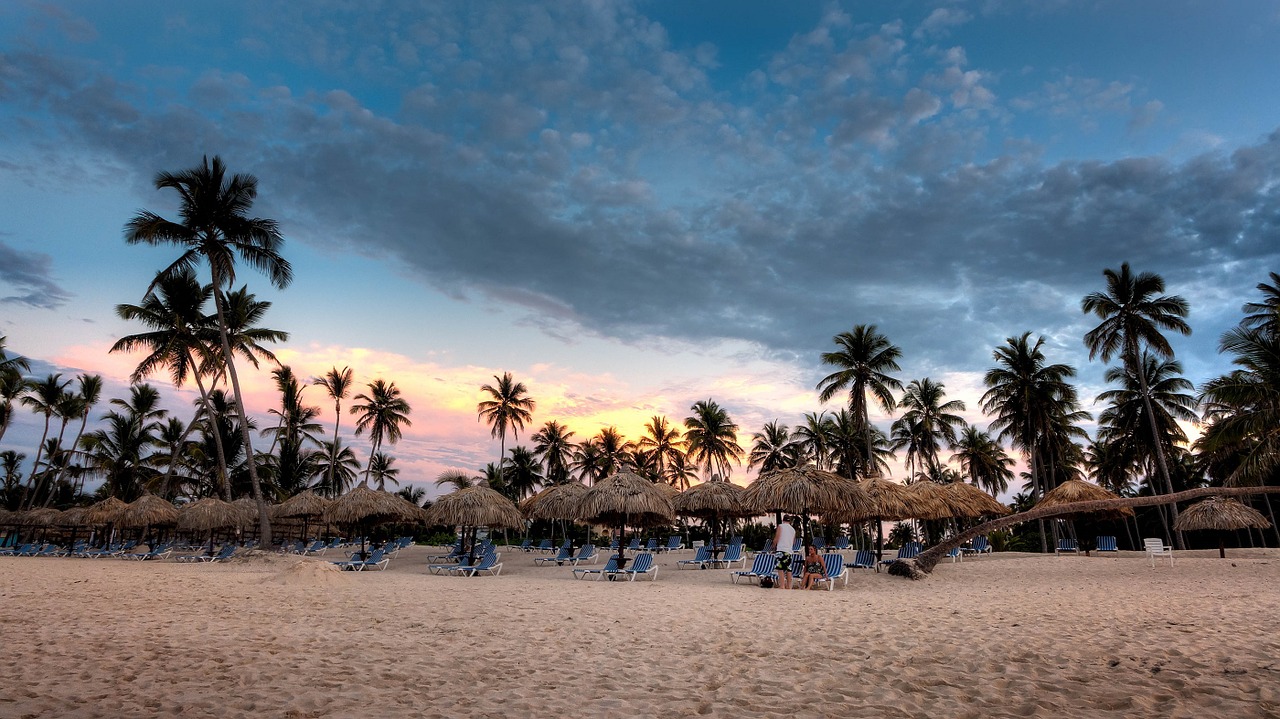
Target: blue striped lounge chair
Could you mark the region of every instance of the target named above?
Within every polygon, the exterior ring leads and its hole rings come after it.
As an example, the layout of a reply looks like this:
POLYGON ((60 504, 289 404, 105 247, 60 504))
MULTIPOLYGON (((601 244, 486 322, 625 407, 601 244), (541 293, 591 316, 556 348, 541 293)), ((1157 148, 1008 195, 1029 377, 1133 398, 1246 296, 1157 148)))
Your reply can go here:
POLYGON ((658 571, 658 567, 654 562, 654 555, 648 552, 642 552, 636 556, 629 566, 623 569, 616 570, 613 574, 615 576, 623 576, 628 577, 628 580, 634 582, 637 577, 643 575, 651 576, 651 580, 656 581, 656 576, 658 571))
POLYGON ((849 538, 846 536, 839 536, 837 540, 834 545, 834 550, 841 551, 849 549, 849 538))
POLYGON ((534 558, 535 565, 540 566, 550 564, 563 565, 564 562, 572 560, 573 556, 572 546, 569 542, 565 542, 560 548, 558 553, 552 557, 538 557, 534 558))
POLYGON ((1115 536, 1100 536, 1096 538, 1096 550, 1099 552, 1110 552, 1114 553, 1118 551, 1117 541, 1115 536))
POLYGON ((963 553, 961 547, 955 547, 948 551, 949 552, 945 555, 952 560, 952 563, 956 563, 962 560, 962 555, 963 553))
POLYGON ((679 535, 673 535, 669 537, 666 545, 658 548, 658 551, 669 552, 673 552, 682 550, 684 546, 682 539, 679 535))
MULTIPOLYGON (((356 558, 346 561, 332 562, 342 570, 359 571, 364 571, 370 568, 376 568, 380 571, 383 571, 391 559, 385 555, 385 550, 381 549, 375 549, 367 558, 363 560, 356 558)), ((455 567, 458 565, 451 565, 450 566, 455 567)))
POLYGON ((872 569, 876 568, 875 554, 869 550, 858 550, 855 554, 853 561, 846 563, 846 567, 852 569, 859 569, 861 568, 872 569))
POLYGON ((824 576, 816 581, 819 583, 826 583, 829 591, 834 589, 835 580, 843 579, 846 587, 848 582, 848 573, 845 566, 843 554, 835 553, 828 553, 823 555, 823 560, 825 569, 824 576))
POLYGON ((812 538, 812 545, 820 552, 826 548, 826 541, 824 536, 816 536, 812 538))
POLYGON ((1078 553, 1078 548, 1077 541, 1072 538, 1060 538, 1055 549, 1055 555, 1059 555, 1065 553, 1078 553))
POLYGON ((476 565, 453 565, 449 571, 454 576, 465 576, 472 577, 477 576, 482 572, 489 574, 491 576, 496 576, 500 574, 502 565, 498 560, 500 555, 494 551, 488 551, 476 565))
POLYGON ((527 552, 532 550, 532 538, 525 538, 520 545, 509 545, 507 548, 527 552))
POLYGON ((647 552, 655 552, 660 551, 656 538, 651 538, 647 540, 647 541, 642 551, 647 552))
POLYGON ((641 550, 640 543, 641 541, 639 537, 633 537, 627 548, 628 551, 632 551, 637 552, 641 550))
POLYGON ((597 560, 599 556, 597 550, 596 545, 588 543, 583 545, 578 551, 576 555, 567 562, 574 566, 584 563, 590 563, 594 564, 597 560))
POLYGON ((775 552, 774 543, 772 539, 768 539, 762 548, 758 550, 757 554, 763 553, 764 554, 772 554, 775 552))
POLYGON ((468 553, 463 548, 461 541, 455 543, 447 554, 441 555, 428 555, 427 562, 457 562, 468 553))
POLYGON ((536 551, 548 553, 554 550, 551 539, 547 538, 540 541, 538 545, 529 551, 536 551))
POLYGON ((706 569, 712 560, 711 555, 711 549, 708 545, 697 548, 694 558, 676 561, 677 569, 693 568, 706 569))
POLYGON ((992 553, 992 548, 989 539, 985 536, 978 536, 973 539, 970 547, 962 548, 962 552, 966 554, 971 554, 980 555, 984 553, 992 553))
POLYGON ((893 559, 886 559, 881 561, 881 564, 887 565, 900 559, 910 559, 919 555, 922 550, 922 545, 917 542, 906 542, 898 551, 897 556, 893 559))
POLYGON ((748 570, 730 571, 731 582, 736 584, 739 578, 743 578, 752 581, 758 582, 761 577, 776 577, 777 557, 774 553, 760 552, 755 556, 752 567, 748 570))
POLYGON ((792 550, 792 554, 799 553, 803 553, 803 541, 801 537, 797 536, 793 543, 792 550))
POLYGON ((730 568, 735 564, 740 564, 745 570, 746 557, 741 543, 731 544, 725 550, 723 555, 719 558, 712 560, 711 565, 717 567, 730 568))
POLYGON ((572 571, 576 579, 584 579, 588 576, 594 576, 597 580, 606 573, 613 573, 617 572, 618 557, 614 553, 602 568, 574 568, 572 571))
MULTIPOLYGON (((471 563, 470 558, 464 555, 456 562, 432 563, 427 566, 429 573, 439 575, 450 573, 457 569, 463 569, 475 566, 471 563)), ((356 561, 356 555, 352 554, 352 561, 356 561)), ((335 562, 335 564, 344 564, 341 562, 335 562)), ((484 555, 478 556, 481 560, 484 555)))
POLYGON ((231 558, 238 548, 234 543, 229 543, 222 546, 220 550, 216 555, 204 554, 181 557, 176 558, 176 561, 182 562, 205 563, 223 562, 231 558))
POLYGON ((140 561, 149 561, 166 559, 172 552, 172 548, 170 545, 162 544, 151 549, 145 553, 133 553, 121 555, 121 559, 140 561))

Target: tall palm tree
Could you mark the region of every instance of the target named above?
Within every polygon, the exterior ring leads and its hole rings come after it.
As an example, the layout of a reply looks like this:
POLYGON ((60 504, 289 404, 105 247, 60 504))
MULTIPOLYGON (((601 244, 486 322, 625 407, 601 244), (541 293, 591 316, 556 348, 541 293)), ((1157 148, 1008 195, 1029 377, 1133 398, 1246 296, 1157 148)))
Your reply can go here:
MULTIPOLYGON (((496 385, 483 384, 480 391, 490 398, 477 403, 478 420, 484 420, 491 427, 491 436, 500 437, 500 458, 505 456, 505 435, 509 429, 514 438, 518 438, 518 430, 523 429, 526 422, 531 421, 536 405, 535 400, 527 396, 527 387, 521 382, 515 382, 510 372, 505 372, 502 377, 494 376, 496 385)), ((502 466, 500 462, 499 467, 499 480, 502 481, 502 466)))
POLYGON ((1210 455, 1230 450, 1237 458, 1225 481, 1231 486, 1267 485, 1280 470, 1280 336, 1240 326, 1226 332, 1220 340, 1220 351, 1231 355, 1235 370, 1205 383, 1201 389, 1200 399, 1203 404, 1205 431, 1194 445, 1201 454, 1210 455))
POLYGON ((1157 438, 1167 453, 1172 453, 1178 443, 1187 442, 1187 437, 1177 422, 1198 422, 1196 399, 1191 394, 1194 385, 1181 376, 1181 365, 1175 360, 1162 360, 1144 351, 1140 368, 1143 378, 1135 377, 1123 366, 1109 368, 1103 377, 1107 382, 1120 385, 1098 395, 1097 401, 1110 403, 1099 417, 1099 440, 1124 448, 1136 463, 1152 466, 1156 457, 1153 440, 1147 429, 1151 424, 1146 414, 1148 407, 1156 411, 1155 424, 1158 428, 1157 438), (1142 396, 1144 385, 1150 396, 1142 396))
MULTIPOLYGON (((353 384, 353 371, 345 365, 340 371, 335 365, 324 376, 313 378, 313 383, 324 388, 329 396, 334 402, 335 418, 332 445, 337 447, 339 440, 339 430, 342 402, 349 394, 353 384)), ((336 468, 337 456, 330 456, 329 471, 332 475, 336 468)))
POLYGON ((570 466, 582 481, 589 486, 609 476, 613 469, 609 459, 605 457, 597 438, 589 438, 575 445, 570 466))
POLYGON ((21 465, 27 456, 14 450, 6 450, 0 453, 0 470, 3 474, 0 478, 4 498, 0 499, 0 508, 11 509, 17 509, 20 498, 20 493, 22 481, 22 474, 21 465))
POLYGON ((954 447, 955 452, 951 459, 959 462, 961 469, 972 484, 995 496, 1008 491, 1009 483, 1013 478, 1012 467, 1015 463, 1013 459, 1007 456, 1003 448, 986 432, 973 425, 966 424, 962 430, 954 447))
POLYGON ((396 493, 399 496, 417 506, 423 506, 426 494, 424 489, 415 485, 409 485, 400 488, 396 493))
POLYGON ((318 472, 315 476, 316 480, 311 486, 317 494, 331 498, 336 498, 352 487, 359 470, 359 462, 352 449, 342 444, 341 437, 331 442, 325 441, 320 442, 318 472))
POLYGON ((553 419, 545 423, 542 429, 535 433, 532 438, 535 443, 534 453, 542 459, 546 479, 555 485, 569 481, 569 469, 575 447, 571 440, 575 433, 553 419))
POLYGON ((368 384, 369 394, 357 394, 354 399, 358 402, 350 407, 350 413, 359 416, 355 433, 358 437, 367 431, 371 441, 371 452, 364 479, 367 484, 371 472, 373 458, 379 451, 384 440, 393 445, 397 443, 402 435, 401 426, 413 426, 408 417, 412 407, 400 396, 400 392, 393 382, 388 383, 381 379, 377 379, 373 382, 368 384))
POLYGON ((812 463, 816 469, 825 469, 830 466, 829 427, 831 420, 825 411, 806 413, 803 418, 804 422, 795 428, 793 434, 799 443, 805 460, 812 463))
MULTIPOLYGON (((1104 269, 1107 291, 1090 293, 1082 299, 1081 309, 1086 314, 1093 314, 1101 320, 1098 326, 1086 333, 1084 342, 1090 353, 1090 360, 1100 356, 1105 363, 1117 355, 1130 373, 1139 379, 1157 462, 1167 493, 1174 493, 1173 485, 1150 398, 1144 373, 1141 368, 1141 351, 1144 347, 1160 358, 1173 358, 1173 350, 1161 331, 1166 330, 1189 336, 1191 329, 1184 319, 1190 311, 1185 299, 1176 295, 1163 295, 1165 288, 1164 279, 1155 273, 1132 274, 1128 263, 1123 263, 1120 271, 1104 269)), ((1175 522, 1177 517, 1177 504, 1170 504, 1170 512, 1175 522)), ((1175 535, 1175 547, 1182 549, 1181 534, 1175 535)))
POLYGON ((765 424, 759 432, 753 433, 751 446, 748 456, 748 468, 758 467, 762 474, 778 469, 794 467, 799 464, 803 451, 799 440, 792 436, 787 426, 776 419, 765 424))
POLYGON ((160 428, 159 421, 166 413, 158 407, 158 392, 146 385, 134 388, 130 400, 113 400, 112 404, 124 411, 109 411, 105 417, 106 427, 86 434, 83 439, 88 471, 104 478, 104 489, 107 494, 128 502, 136 499, 158 474, 154 449, 159 445, 157 434, 160 428))
POLYGON ((872 441, 868 394, 872 396, 885 412, 892 412, 896 406, 893 391, 902 391, 902 383, 887 373, 901 371, 897 362, 902 352, 878 331, 876 325, 856 325, 851 332, 840 333, 833 338, 839 349, 821 354, 821 363, 840 368, 820 380, 817 386, 820 401, 825 403, 847 388, 849 392, 849 405, 865 434, 864 446, 867 453, 861 466, 868 472, 876 472, 876 463, 871 455, 872 441))
POLYGON ((17 355, 10 357, 6 352, 5 346, 7 339, 4 335, 0 335, 0 439, 2 439, 12 417, 12 402, 18 400, 26 390, 27 384, 23 377, 22 373, 30 370, 28 359, 17 355))
POLYGON ((506 493, 513 500, 517 502, 535 493, 544 480, 537 460, 533 452, 526 447, 518 446, 512 449, 505 461, 506 466, 504 476, 506 493))
POLYGON ((696 401, 691 407, 693 415, 683 420, 686 428, 684 439, 687 444, 689 457, 704 469, 704 479, 709 479, 716 474, 727 480, 731 473, 730 461, 739 462, 743 459, 744 451, 737 441, 738 425, 731 420, 728 412, 711 399, 696 401))
POLYGON ((938 455, 942 447, 954 445, 957 439, 956 428, 964 425, 964 419, 954 413, 966 410, 962 400, 943 401, 946 396, 944 383, 934 383, 929 377, 911 381, 906 387, 900 404, 905 410, 902 416, 893 426, 913 427, 915 439, 914 446, 915 454, 923 464, 924 470, 931 475, 937 475, 940 468, 938 455))
POLYGON ((476 485, 478 479, 472 475, 460 470, 446 470, 439 475, 435 481, 436 487, 449 487, 455 490, 466 489, 476 485))
POLYGON ((676 455, 684 454, 685 442, 681 439, 679 430, 671 425, 666 417, 655 415, 644 425, 645 433, 636 443, 637 449, 647 452, 651 455, 651 463, 656 474, 666 482, 670 481, 670 468, 674 465, 676 455))
POLYGON ((52 374, 40 381, 30 381, 27 385, 27 393, 20 398, 20 402, 36 413, 44 415, 44 429, 37 450, 28 484, 31 491, 29 506, 33 506, 35 499, 35 478, 40 466, 51 420, 57 410, 64 394, 71 381, 61 381, 61 374, 52 374))
MULTIPOLYGON (((209 400, 210 387, 205 384, 206 368, 217 363, 213 359, 218 338, 214 317, 205 313, 205 305, 214 293, 211 285, 201 285, 191 267, 159 274, 139 305, 121 304, 116 306, 116 314, 122 319, 139 322, 150 331, 121 337, 111 348, 109 352, 145 352, 129 379, 135 383, 161 370, 167 371, 175 387, 180 387, 189 380, 194 380, 198 391, 197 414, 213 415, 209 400)), ((217 484, 222 490, 227 501, 231 500, 229 477, 220 435, 214 432, 217 467, 217 484)), ((187 425, 188 432, 195 431, 199 424, 194 420, 187 425)), ((173 478, 170 470, 166 483, 173 478)))
POLYGON ((250 174, 237 174, 228 179, 223 161, 215 156, 211 162, 205 157, 200 166, 176 173, 160 172, 155 179, 157 190, 172 189, 180 195, 179 222, 171 221, 148 211, 140 211, 126 226, 126 241, 131 244, 175 245, 182 249, 181 255, 161 274, 177 272, 204 262, 209 266, 223 359, 231 381, 245 446, 249 455, 248 470, 253 495, 259 506, 260 542, 270 546, 271 528, 268 509, 255 468, 248 419, 235 366, 228 328, 224 290, 236 281, 236 258, 267 274, 274 287, 284 289, 292 280, 292 268, 280 253, 284 240, 274 220, 246 216, 257 194, 257 179, 250 174))
POLYGON ((609 468, 609 475, 633 464, 633 445, 630 441, 626 440, 616 427, 610 426, 601 430, 594 439, 600 455, 600 461, 609 468))
POLYGON ((76 379, 78 388, 77 393, 80 400, 80 410, 79 414, 80 424, 75 438, 70 446, 74 449, 80 447, 80 441, 85 431, 89 414, 101 399, 103 384, 102 375, 79 374, 76 379))

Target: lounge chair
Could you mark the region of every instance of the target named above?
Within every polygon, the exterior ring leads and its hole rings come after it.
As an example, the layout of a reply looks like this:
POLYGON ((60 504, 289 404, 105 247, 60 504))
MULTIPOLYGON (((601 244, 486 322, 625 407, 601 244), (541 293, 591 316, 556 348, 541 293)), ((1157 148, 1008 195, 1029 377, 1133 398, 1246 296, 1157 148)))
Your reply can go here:
POLYGON ((1157 538, 1144 538, 1144 546, 1145 552, 1149 559, 1153 570, 1156 565, 1156 559, 1159 557, 1168 557, 1171 568, 1174 562, 1174 551, 1172 547, 1165 545, 1161 539, 1157 538))
POLYGON ((144 553, 133 553, 121 555, 121 559, 141 561, 164 560, 172 553, 172 547, 168 545, 159 545, 144 553))
POLYGON ((969 548, 962 548, 962 552, 966 554, 981 554, 985 553, 990 554, 992 550, 991 544, 986 536, 978 536, 973 539, 969 548))
POLYGON ((668 538, 668 542, 665 546, 657 548, 657 551, 664 552, 673 552, 682 550, 684 547, 684 543, 679 535, 673 535, 668 538))
POLYGON ((566 562, 572 560, 573 556, 572 546, 569 542, 565 542, 560 548, 558 554, 553 557, 537 557, 533 560, 535 564, 540 566, 553 563, 557 565, 562 565, 566 562))
POLYGON ((951 559, 953 563, 961 562, 963 553, 961 547, 954 547, 947 552, 946 556, 951 559))
POLYGON ((919 555, 923 548, 921 544, 917 542, 906 542, 898 551, 897 556, 893 559, 883 559, 880 564, 886 565, 891 564, 895 561, 914 558, 919 555))
POLYGON ((818 583, 827 583, 829 591, 834 589, 834 584, 836 580, 843 579, 846 587, 848 582, 848 573, 845 566, 843 554, 835 553, 828 553, 823 555, 823 559, 825 571, 823 576, 815 581, 818 583))
POLYGON ((1100 552, 1110 552, 1114 553, 1118 551, 1117 541, 1115 536, 1100 536, 1096 538, 1096 551, 1100 552))
POLYGON ((232 557, 238 548, 235 544, 228 543, 222 546, 218 554, 214 555, 207 554, 193 555, 178 557, 174 560, 179 562, 202 563, 222 562, 232 557))
POLYGON ((499 554, 495 552, 488 552, 482 558, 480 562, 475 565, 454 565, 449 572, 455 576, 467 576, 472 577, 477 576, 481 572, 485 572, 492 576, 497 576, 501 571, 502 565, 498 560, 499 554))
POLYGON ((776 578, 777 562, 777 556, 771 553, 761 552, 755 556, 752 567, 748 570, 731 571, 730 574, 732 583, 736 584, 739 578, 757 582, 763 577, 776 578))
POLYGON ((852 569, 862 569, 860 568, 872 569, 876 569, 876 562, 874 553, 869 550, 858 550, 855 554, 853 561, 846 563, 846 567, 852 569))
POLYGON ((7 556, 20 556, 22 553, 30 551, 35 551, 36 548, 34 544, 29 543, 25 543, 16 547, 13 547, 0 551, 0 555, 7 556))
POLYGON ((313 556, 323 554, 328 548, 327 544, 321 540, 317 540, 309 546, 304 547, 299 553, 308 556, 313 556))
POLYGON ((710 561, 711 566, 719 568, 730 568, 735 564, 739 564, 745 569, 746 558, 744 554, 743 546, 740 542, 736 544, 731 543, 725 550, 723 555, 710 561))
POLYGON ((834 549, 838 551, 848 550, 850 545, 848 536, 839 536, 837 540, 834 545, 834 549))
POLYGON ((826 548, 826 541, 824 536, 816 536, 811 539, 812 545, 821 552, 822 550, 826 548))
POLYGON ((637 550, 651 553, 656 552, 661 550, 658 546, 656 538, 651 538, 647 540, 643 550, 637 550))
POLYGON ((1072 538, 1060 538, 1055 549, 1055 555, 1059 555, 1065 553, 1078 553, 1078 547, 1076 539, 1072 538))
POLYGON ((627 576, 633 583, 638 575, 650 575, 652 580, 656 581, 658 566, 653 563, 654 555, 647 552, 642 552, 634 557, 630 565, 623 569, 616 569, 610 576, 627 576))
POLYGON ((583 563, 590 563, 594 564, 599 556, 595 544, 585 544, 579 549, 577 554, 568 561, 573 567, 583 563))
POLYGON ((541 540, 539 544, 527 551, 551 552, 554 549, 550 538, 541 540))
MULTIPOLYGON (((434 563, 428 564, 427 568, 430 574, 442 575, 446 573, 451 573, 459 569, 465 569, 473 566, 467 556, 463 556, 456 562, 434 563)), ((353 562, 355 556, 353 554, 353 562)))
POLYGON ((792 550, 791 550, 793 554, 803 554, 804 549, 803 544, 803 540, 801 537, 797 536, 793 543, 792 550))
POLYGON ((376 568, 380 571, 384 571, 391 558, 386 556, 384 549, 376 549, 363 561, 357 558, 346 561, 332 562, 342 570, 359 571, 364 571, 370 568, 376 568))
POLYGON ((449 554, 439 555, 428 555, 427 562, 457 562, 468 553, 464 550, 461 542, 457 542, 451 548, 449 554))
POLYGON ((588 576, 594 576, 597 580, 606 573, 615 573, 618 571, 617 567, 618 559, 616 554, 613 554, 602 568, 593 568, 589 569, 583 568, 574 568, 572 571, 576 579, 584 579, 588 576))
POLYGON ((677 569, 693 568, 702 569, 706 569, 711 560, 711 548, 707 546, 700 546, 696 551, 694 558, 677 561, 677 569))
POLYGON ((508 545, 509 550, 510 549, 527 552, 531 551, 532 547, 532 538, 525 538, 520 545, 508 545))

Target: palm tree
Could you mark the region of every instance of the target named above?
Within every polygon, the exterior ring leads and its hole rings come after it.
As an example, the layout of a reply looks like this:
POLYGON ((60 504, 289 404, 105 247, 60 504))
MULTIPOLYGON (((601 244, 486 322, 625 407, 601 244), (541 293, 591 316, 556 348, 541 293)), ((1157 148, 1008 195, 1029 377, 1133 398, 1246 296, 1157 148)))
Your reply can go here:
POLYGON ((865 434, 864 445, 866 452, 862 466, 866 472, 875 472, 877 465, 871 456, 872 441, 868 394, 872 395, 884 412, 892 412, 896 406, 893 391, 902 391, 901 382, 887 373, 901 370, 897 362, 902 352, 878 331, 876 325, 856 325, 851 332, 840 333, 833 338, 839 349, 821 354, 821 363, 840 368, 820 380, 817 386, 820 401, 826 403, 847 388, 849 392, 849 405, 865 434))
POLYGON ((352 449, 343 445, 339 437, 331 442, 321 441, 318 452, 317 479, 311 486, 319 495, 331 498, 336 498, 348 490, 354 482, 359 470, 359 463, 352 449))
POLYGON ((269 547, 271 541, 271 528, 268 510, 255 469, 248 420, 235 367, 223 289, 234 284, 236 277, 235 267, 237 258, 266 273, 274 286, 283 290, 292 280, 292 268, 280 253, 284 241, 274 220, 245 216, 257 195, 257 180, 252 175, 236 174, 227 180, 225 166, 216 155, 211 162, 205 157, 201 166, 177 173, 160 172, 155 179, 157 190, 174 189, 180 196, 180 222, 174 222, 147 211, 140 211, 126 226, 126 241, 131 244, 176 245, 184 251, 162 274, 175 273, 204 261, 209 267, 224 364, 230 377, 244 442, 249 458, 248 469, 253 495, 259 506, 260 541, 269 547))
POLYGON ((732 472, 730 461, 740 462, 745 452, 737 442, 738 425, 732 421, 728 413, 712 399, 696 401, 691 407, 692 415, 684 420, 685 430, 684 439, 687 444, 689 458, 702 466, 705 480, 717 474, 726 481, 732 472))
POLYGON ((778 469, 794 467, 799 464, 803 451, 800 441, 791 435, 788 427, 776 419, 765 424, 761 431, 752 434, 752 444, 748 457, 748 468, 759 467, 762 474, 778 469))
POLYGON ((1007 456, 1003 448, 986 432, 973 425, 966 424, 953 448, 955 452, 950 459, 960 462, 961 469, 972 484, 995 496, 1008 491, 1009 482, 1013 479, 1012 467, 1015 463, 1013 459, 1007 456))
POLYGON ((436 487, 452 487, 454 491, 473 487, 477 483, 477 478, 461 470, 446 470, 439 475, 435 481, 436 487))
POLYGON ((1109 368, 1104 376, 1106 381, 1121 386, 1100 393, 1096 401, 1111 403, 1100 415, 1099 440, 1125 449, 1134 462, 1152 466, 1156 458, 1151 435, 1146 431, 1151 423, 1146 415, 1148 406, 1156 411, 1155 423, 1158 428, 1158 440, 1170 454, 1177 444, 1186 442, 1187 438, 1177 421, 1198 422, 1196 399, 1190 393, 1194 385, 1181 376, 1181 365, 1175 360, 1164 361, 1144 351, 1140 370, 1145 377, 1134 377, 1124 366, 1109 368), (1148 388, 1149 396, 1143 397, 1142 386, 1148 388))
MULTIPOLYGON (((334 366, 322 377, 313 378, 313 383, 324 388, 329 396, 334 402, 335 420, 332 445, 338 447, 342 400, 347 397, 353 384, 353 372, 350 368, 345 366, 340 370, 334 366)), ((332 474, 336 468, 337 456, 330 456, 331 461, 328 471, 332 474)))
POLYGON ((385 490, 387 481, 398 486, 400 482, 395 478, 400 474, 400 469, 392 467, 395 461, 394 457, 389 456, 384 453, 379 452, 372 455, 370 464, 372 477, 377 483, 378 490, 385 490))
POLYGON ((378 453, 384 440, 393 445, 397 443, 402 435, 401 426, 413 426, 407 416, 411 411, 410 405, 400 396, 400 392, 394 382, 388 383, 380 378, 367 385, 370 394, 357 394, 354 399, 359 403, 351 405, 350 413, 359 415, 355 433, 358 437, 368 430, 371 441, 371 454, 365 473, 365 480, 367 484, 372 468, 373 456, 378 453))
POLYGON ((409 485, 400 488, 395 494, 417 506, 423 506, 426 494, 424 489, 415 485, 409 485))
MULTIPOLYGON (((1183 297, 1163 294, 1165 287, 1163 278, 1153 273, 1132 274, 1128 263, 1123 263, 1120 272, 1107 268, 1103 273, 1107 283, 1107 291, 1087 294, 1082 300, 1081 309, 1086 314, 1093 314, 1103 321, 1085 335, 1084 342, 1090 353, 1090 360, 1100 356, 1104 363, 1118 355, 1122 363, 1139 381, 1157 462, 1167 493, 1174 491, 1164 450, 1161 444, 1145 375, 1140 366, 1143 346, 1160 358, 1173 358, 1173 350, 1160 330, 1169 330, 1188 336, 1192 331, 1185 320, 1190 307, 1183 297)), ((1175 536, 1176 547, 1182 549, 1182 536, 1178 532, 1175 536)), ((1170 510, 1173 520, 1177 518, 1177 504, 1171 504, 1170 510)))
POLYGON ((27 384, 22 375, 23 371, 30 371, 29 361, 21 356, 8 357, 5 348, 7 338, 0 334, 0 439, 2 439, 12 417, 12 402, 19 399, 26 390, 27 384))
POLYGON ((576 434, 553 419, 544 424, 543 428, 531 436, 535 444, 534 453, 542 459, 546 479, 554 485, 569 481, 569 467, 573 456, 574 446, 570 439, 576 434))
POLYGON ((511 450, 509 456, 505 461, 506 466, 504 476, 506 493, 514 501, 519 501, 535 493, 544 480, 534 453, 525 447, 517 446, 511 450))
POLYGON ((607 467, 609 475, 633 464, 633 459, 632 455, 633 447, 632 443, 626 440, 616 427, 611 426, 601 430, 595 438, 595 445, 599 452, 601 463, 607 467))
MULTIPOLYGON (((1257 289, 1263 293, 1263 299, 1258 302, 1247 302, 1242 309, 1247 315, 1241 320, 1240 325, 1245 328, 1260 330, 1262 333, 1273 336, 1280 334, 1280 274, 1272 271, 1269 275, 1271 284, 1265 282, 1257 284, 1257 289)), ((2 350, 2 338, 0 338, 0 357, 4 356, 2 350)))
MULTIPOLYGON (((110 349, 110 353, 144 351, 144 355, 130 377, 131 382, 136 383, 160 370, 167 370, 175 387, 180 387, 190 379, 194 380, 198 391, 197 419, 201 412, 210 417, 209 390, 203 381, 208 367, 217 364, 214 360, 217 332, 213 318, 205 313, 204 307, 213 294, 213 286, 200 284, 192 268, 159 274, 140 305, 121 304, 116 306, 116 314, 122 319, 140 322, 151 331, 121 337, 110 349)), ((231 500, 230 482, 220 435, 214 432, 218 476, 217 481, 227 501, 231 500)), ((195 419, 187 425, 188 433, 196 429, 197 423, 195 419)), ((172 466, 165 482, 172 479, 172 466)))
POLYGON ((21 464, 25 460, 26 455, 13 450, 6 450, 0 453, 0 468, 3 472, 2 482, 3 498, 0 502, 0 508, 17 509, 20 498, 20 493, 22 478, 21 464))
POLYGON ((829 427, 831 420, 824 411, 806 413, 803 418, 805 422, 795 428, 793 435, 799 443, 804 458, 818 469, 825 469, 830 466, 829 427))
POLYGON ((103 418, 107 427, 86 434, 82 440, 87 460, 87 470, 104 478, 104 492, 125 501, 134 501, 158 474, 154 467, 157 460, 153 450, 160 445, 156 434, 165 411, 158 408, 158 392, 146 385, 133 387, 130 400, 111 400, 114 406, 121 408, 123 412, 111 411, 103 418))
POLYGON ((27 393, 20 398, 20 402, 36 413, 44 415, 44 429, 37 450, 28 484, 31 491, 29 506, 34 506, 36 485, 35 478, 40 466, 52 416, 56 413, 60 402, 70 381, 61 381, 61 374, 51 374, 41 381, 31 381, 27 383, 27 393))
POLYGON ((570 467, 577 473, 580 480, 589 486, 609 476, 613 469, 611 464, 602 451, 598 439, 594 438, 589 438, 575 445, 570 467))
MULTIPOLYGON (((478 420, 485 420, 491 429, 491 436, 500 437, 500 458, 505 456, 505 435, 509 429, 514 438, 518 438, 518 430, 523 429, 526 422, 531 421, 532 413, 536 407, 536 401, 527 396, 527 387, 521 382, 514 381, 511 374, 507 371, 502 377, 494 376, 497 385, 482 384, 481 392, 491 397, 477 404, 478 420)), ((502 481, 502 467, 499 463, 499 480, 502 481)))
POLYGON ((684 453, 685 442, 681 440, 679 430, 671 425, 666 417, 654 415, 644 427, 646 434, 636 442, 637 448, 650 454, 653 471, 666 482, 670 481, 670 469, 676 461, 675 457, 684 453))
POLYGON ((101 375, 79 374, 76 379, 78 387, 77 395, 80 401, 79 414, 80 424, 75 438, 70 446, 74 449, 80 447, 80 441, 86 429, 88 416, 100 400, 103 386, 103 379, 101 375))
POLYGON ((964 403, 959 400, 943 401, 946 395, 944 383, 935 383, 928 377, 908 383, 900 404, 905 410, 901 418, 894 423, 894 427, 911 427, 915 438, 911 444, 915 455, 923 462, 924 470, 931 475, 937 474, 940 467, 938 457, 941 447, 954 445, 957 441, 956 428, 964 425, 964 419, 953 413, 966 410, 964 403))
POLYGON ((1280 336, 1249 328, 1237 327, 1225 333, 1220 340, 1220 351, 1234 356, 1232 362, 1238 369, 1203 384, 1200 396, 1204 409, 1205 432, 1194 446, 1203 455, 1212 455, 1228 451, 1235 455, 1235 462, 1225 481, 1232 486, 1260 485, 1269 483, 1280 469, 1280 336))

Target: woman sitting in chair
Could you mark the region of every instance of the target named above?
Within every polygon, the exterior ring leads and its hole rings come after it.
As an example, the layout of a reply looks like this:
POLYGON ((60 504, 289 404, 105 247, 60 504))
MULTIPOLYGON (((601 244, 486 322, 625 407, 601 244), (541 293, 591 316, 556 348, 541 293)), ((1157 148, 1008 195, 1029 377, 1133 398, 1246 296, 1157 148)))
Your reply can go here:
POLYGON ((802 583, 803 589, 812 589, 816 583, 825 577, 825 565, 815 546, 811 544, 807 547, 804 559, 804 569, 802 583))

